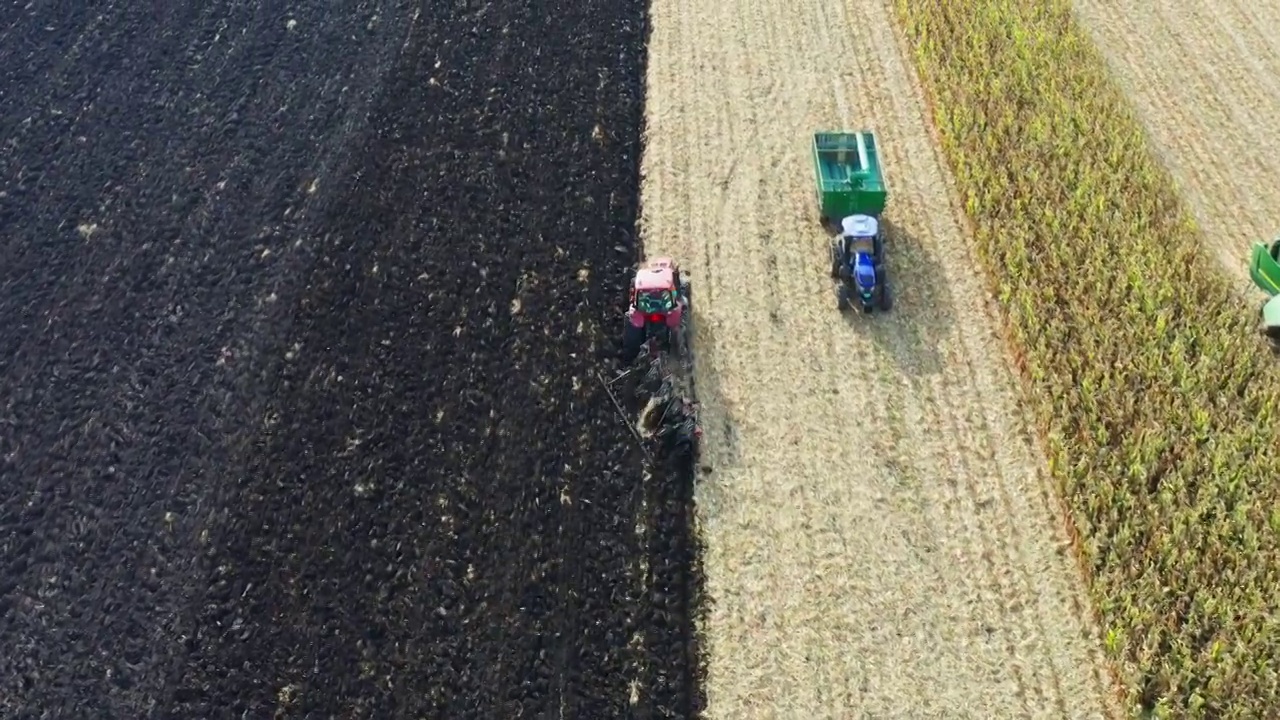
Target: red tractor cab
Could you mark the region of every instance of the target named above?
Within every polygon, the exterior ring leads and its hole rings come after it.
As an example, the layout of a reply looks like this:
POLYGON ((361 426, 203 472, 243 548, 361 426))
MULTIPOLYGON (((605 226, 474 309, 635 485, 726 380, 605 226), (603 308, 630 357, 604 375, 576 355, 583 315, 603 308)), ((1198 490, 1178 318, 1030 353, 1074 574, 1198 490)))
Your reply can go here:
POLYGON ((678 267, 672 258, 662 257, 647 261, 637 270, 630 293, 630 301, 623 341, 623 351, 628 360, 634 358, 644 343, 656 339, 660 342, 657 349, 670 350, 677 341, 673 336, 680 333, 687 309, 687 298, 678 267))

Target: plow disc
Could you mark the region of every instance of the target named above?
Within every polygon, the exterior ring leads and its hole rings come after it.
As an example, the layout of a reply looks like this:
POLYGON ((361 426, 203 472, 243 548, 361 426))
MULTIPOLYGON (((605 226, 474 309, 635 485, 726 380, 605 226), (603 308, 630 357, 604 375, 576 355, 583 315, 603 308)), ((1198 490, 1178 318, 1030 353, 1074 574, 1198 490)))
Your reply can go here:
POLYGON ((651 460, 658 455, 690 460, 696 456, 702 431, 698 421, 699 407, 692 392, 692 376, 674 372, 662 355, 645 362, 644 366, 628 369, 610 381, 597 372, 597 377, 606 391, 620 419, 627 427, 641 448, 651 460), (628 405, 640 407, 634 417, 627 409, 628 405))

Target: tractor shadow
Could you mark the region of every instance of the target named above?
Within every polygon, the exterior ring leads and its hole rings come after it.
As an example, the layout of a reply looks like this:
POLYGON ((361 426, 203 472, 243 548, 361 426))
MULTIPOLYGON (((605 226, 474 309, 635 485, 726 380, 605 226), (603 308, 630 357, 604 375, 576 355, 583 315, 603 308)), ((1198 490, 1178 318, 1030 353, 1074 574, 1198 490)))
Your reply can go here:
POLYGON ((738 464, 740 457, 739 435, 731 404, 727 401, 720 381, 721 373, 717 360, 721 351, 721 345, 707 323, 700 323, 697 294, 695 288, 691 293, 692 304, 691 327, 693 338, 692 349, 694 361, 694 394, 701 407, 699 419, 703 432, 698 462, 697 479, 710 477, 738 464))
MULTIPOLYGON (((941 345, 954 331, 955 315, 954 298, 946 281, 940 259, 908 229, 887 218, 882 218, 889 289, 892 297, 892 308, 886 313, 881 311, 865 314, 856 308, 846 312, 844 316, 846 323, 857 332, 870 338, 880 351, 890 358, 901 371, 912 377, 924 377, 940 374, 943 364, 941 345)), ((831 300, 833 307, 837 299, 833 282, 831 300)), ((837 231, 831 230, 833 238, 837 231)))

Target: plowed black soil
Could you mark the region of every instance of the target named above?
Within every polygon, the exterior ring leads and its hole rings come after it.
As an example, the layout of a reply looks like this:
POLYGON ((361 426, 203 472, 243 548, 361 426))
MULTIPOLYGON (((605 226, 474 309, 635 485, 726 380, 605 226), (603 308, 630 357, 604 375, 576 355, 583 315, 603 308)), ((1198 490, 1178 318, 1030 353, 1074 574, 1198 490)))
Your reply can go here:
POLYGON ((645 29, 643 0, 421 3, 373 0, 343 6, 273 2, 129 3, 124 2, 15 4, 0 22, 0 658, 0 718, 539 718, 692 717, 699 706, 692 624, 698 557, 689 528, 691 470, 660 465, 646 482, 641 455, 592 376, 615 349, 628 269, 634 258, 645 29))

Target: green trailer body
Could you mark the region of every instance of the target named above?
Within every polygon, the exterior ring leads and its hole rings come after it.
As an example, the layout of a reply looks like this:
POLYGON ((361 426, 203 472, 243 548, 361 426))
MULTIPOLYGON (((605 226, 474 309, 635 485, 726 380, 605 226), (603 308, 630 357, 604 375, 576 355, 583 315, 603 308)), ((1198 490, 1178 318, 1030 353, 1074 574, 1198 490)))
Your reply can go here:
POLYGON ((883 212, 887 201, 887 187, 881 167, 874 133, 868 130, 856 132, 819 132, 814 134, 812 148, 820 216, 824 223, 835 222, 854 214, 877 216, 883 212))
POLYGON ((1250 275, 1255 284, 1270 297, 1263 305, 1260 312, 1261 332, 1275 343, 1280 344, 1280 238, 1270 244, 1257 243, 1253 245, 1250 263, 1250 275))
POLYGON ((1250 266, 1250 274, 1256 285, 1270 296, 1280 295, 1280 261, 1276 256, 1280 251, 1280 239, 1269 246, 1261 242, 1253 244, 1250 266))

